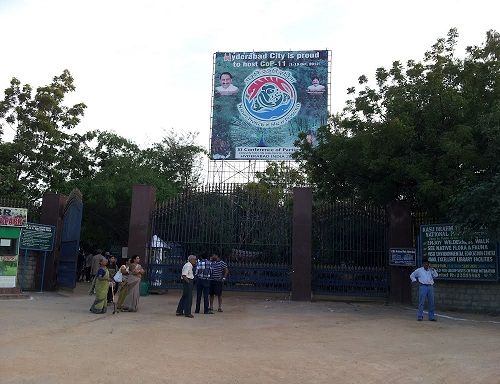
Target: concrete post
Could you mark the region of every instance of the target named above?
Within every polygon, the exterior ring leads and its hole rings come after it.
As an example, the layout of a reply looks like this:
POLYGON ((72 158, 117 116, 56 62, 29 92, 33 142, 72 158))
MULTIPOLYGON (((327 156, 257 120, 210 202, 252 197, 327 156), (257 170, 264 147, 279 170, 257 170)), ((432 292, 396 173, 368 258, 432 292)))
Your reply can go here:
POLYGON ((292 300, 301 301, 310 301, 312 292, 311 287, 311 270, 312 238, 312 192, 310 188, 294 188, 293 193, 293 228, 292 251, 292 300))
MULTIPOLYGON (((410 207, 406 202, 396 201, 388 205, 387 209, 389 217, 389 248, 413 248, 412 229, 412 221, 410 207)), ((411 285, 409 276, 414 267, 402 267, 390 266, 390 290, 389 301, 406 304, 411 304, 411 285)))
POLYGON ((40 222, 42 224, 52 225, 56 227, 53 252, 47 255, 45 270, 44 285, 44 290, 54 290, 57 283, 57 265, 59 258, 63 224, 63 215, 68 196, 51 192, 49 192, 43 195, 40 222))
POLYGON ((136 254, 140 256, 142 265, 147 266, 148 262, 146 259, 146 252, 151 240, 150 226, 151 216, 156 203, 156 191, 155 187, 148 185, 133 185, 130 220, 128 243, 128 258, 136 254))

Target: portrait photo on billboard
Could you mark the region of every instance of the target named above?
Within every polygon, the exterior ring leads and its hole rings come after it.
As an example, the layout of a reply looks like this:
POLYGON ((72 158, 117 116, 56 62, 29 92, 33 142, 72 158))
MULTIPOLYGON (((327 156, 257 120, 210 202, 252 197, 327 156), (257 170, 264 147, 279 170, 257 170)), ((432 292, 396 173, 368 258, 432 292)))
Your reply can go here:
POLYGON ((328 94, 329 50, 310 50, 305 51, 225 52, 219 52, 214 55, 214 79, 210 152, 212 160, 290 160, 296 149, 295 144, 300 133, 304 133, 309 141, 314 142, 318 128, 328 122, 328 94))

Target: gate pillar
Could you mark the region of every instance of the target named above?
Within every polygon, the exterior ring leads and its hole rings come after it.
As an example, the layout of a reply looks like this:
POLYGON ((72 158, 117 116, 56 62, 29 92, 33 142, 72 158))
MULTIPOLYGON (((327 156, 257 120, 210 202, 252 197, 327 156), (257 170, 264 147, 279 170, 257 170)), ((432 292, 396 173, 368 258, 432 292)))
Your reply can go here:
MULTIPOLYGON (((412 229, 412 225, 411 212, 408 203, 400 201, 395 201, 387 206, 389 221, 389 248, 413 248, 412 229)), ((411 285, 409 276, 414 267, 404 267, 390 266, 390 286, 389 301, 407 304, 411 304, 411 285)))
POLYGON ((146 185, 133 185, 130 218, 128 244, 128 250, 127 255, 130 257, 135 254, 139 255, 141 258, 141 265, 147 266, 148 262, 146 259, 146 251, 149 246, 151 241, 150 230, 150 226, 151 214, 155 206, 156 200, 156 190, 154 186, 146 185))
POLYGON ((291 277, 292 283, 292 300, 303 301, 310 301, 312 292, 311 287, 311 276, 312 224, 312 192, 311 188, 294 188, 293 193, 293 227, 292 250, 292 273, 291 277))
POLYGON ((40 222, 42 224, 52 225, 56 227, 56 231, 54 241, 54 247, 53 252, 47 254, 45 269, 46 267, 43 285, 45 290, 54 290, 56 286, 57 276, 57 263, 59 259, 61 248, 61 242, 63 225, 63 213, 68 197, 65 195, 50 192, 43 194, 40 222))

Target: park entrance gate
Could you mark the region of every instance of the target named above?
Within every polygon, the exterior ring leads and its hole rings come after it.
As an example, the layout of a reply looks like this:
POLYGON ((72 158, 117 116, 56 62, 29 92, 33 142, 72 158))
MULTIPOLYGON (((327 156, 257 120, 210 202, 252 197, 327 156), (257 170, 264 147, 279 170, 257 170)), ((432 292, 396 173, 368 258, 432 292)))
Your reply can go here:
POLYGON ((167 202, 158 204, 152 215, 152 239, 149 249, 149 282, 152 290, 157 289, 177 288, 181 286, 180 278, 182 266, 190 254, 209 256, 214 253, 218 254, 230 265, 230 277, 225 288, 229 290, 290 292, 292 210, 291 195, 262 188, 257 185, 222 184, 205 186, 195 191, 189 191, 167 202))
MULTIPOLYGON (((151 226, 152 240, 148 247, 148 275, 151 289, 181 288, 180 276, 182 267, 189 254, 202 255, 218 254, 229 264, 230 276, 225 289, 246 291, 291 292, 293 199, 291 194, 262 187, 257 184, 223 184, 206 186, 194 191, 187 192, 169 201, 157 204, 152 216, 151 226)), ((313 293, 340 296, 387 296, 388 291, 387 252, 387 219, 384 209, 349 202, 328 203, 317 200, 313 202, 313 218, 312 271, 311 282, 313 293)))

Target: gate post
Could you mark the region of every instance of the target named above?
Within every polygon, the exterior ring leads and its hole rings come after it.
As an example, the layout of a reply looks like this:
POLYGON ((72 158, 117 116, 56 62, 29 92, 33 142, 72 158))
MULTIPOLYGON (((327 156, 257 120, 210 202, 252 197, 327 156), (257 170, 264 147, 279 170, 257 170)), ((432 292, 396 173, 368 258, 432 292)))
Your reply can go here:
POLYGON ((150 226, 151 214, 154 209, 156 201, 156 190, 154 186, 146 185, 133 185, 130 218, 128 244, 127 256, 130 257, 135 254, 139 255, 141 258, 141 264, 147 267, 148 261, 146 258, 146 251, 149 246, 151 241, 150 230, 150 226))
POLYGON ((311 188, 293 188, 293 224, 292 247, 292 300, 301 301, 311 301, 311 267, 312 237, 312 192, 311 188))
MULTIPOLYGON (((412 222, 410 208, 408 203, 400 201, 391 202, 387 207, 389 222, 389 237, 388 235, 389 248, 413 248, 412 229, 412 222)), ((389 297, 390 301, 406 304, 411 304, 411 285, 409 276, 412 271, 413 267, 407 267, 389 266, 390 272, 390 290, 389 297)))
POLYGON ((43 195, 40 220, 40 224, 54 225, 56 228, 53 251, 49 255, 45 261, 45 274, 43 284, 45 290, 55 290, 57 279, 57 263, 59 259, 61 248, 62 228, 64 207, 65 207, 68 197, 64 195, 51 192, 48 192, 43 195))

